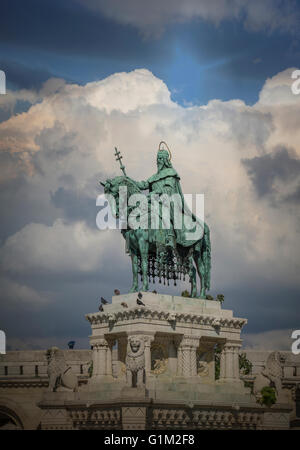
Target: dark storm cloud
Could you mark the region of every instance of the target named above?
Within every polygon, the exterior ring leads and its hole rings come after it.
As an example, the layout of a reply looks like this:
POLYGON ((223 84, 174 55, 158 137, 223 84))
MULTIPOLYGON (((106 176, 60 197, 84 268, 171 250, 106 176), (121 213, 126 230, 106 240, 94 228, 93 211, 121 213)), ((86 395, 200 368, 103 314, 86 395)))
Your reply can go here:
POLYGON ((289 202, 287 203, 295 204, 300 203, 300 184, 293 193, 289 194, 285 197, 285 201, 289 202))
POLYGON ((21 48, 39 49, 58 54, 77 55, 112 58, 126 59, 130 58, 134 59, 138 56, 151 57, 155 55, 159 59, 163 58, 166 49, 164 44, 157 42, 147 42, 139 38, 139 32, 132 27, 123 26, 92 12, 76 2, 67 0, 29 0, 25 2, 21 0, 3 0, 1 6, 2 21, 0 31, 0 40, 1 44, 15 45, 21 48))
MULTIPOLYGON (((294 157, 288 149, 282 146, 277 148, 275 152, 249 159, 242 159, 242 162, 245 167, 259 197, 263 197, 275 193, 275 189, 273 185, 274 181, 277 179, 288 184, 296 179, 300 176, 300 160, 296 157, 294 157)), ((298 190, 293 194, 289 194, 291 200, 296 199, 298 190)), ((287 198, 285 195, 285 201, 287 198)))
POLYGON ((79 192, 73 189, 66 189, 63 187, 59 187, 53 194, 51 191, 51 200, 55 207, 61 209, 64 216, 66 218, 73 221, 78 220, 85 220, 88 225, 92 228, 95 228, 96 211, 95 206, 95 197, 89 197, 81 192, 79 192))
POLYGON ((0 62, 0 66, 1 70, 4 70, 6 74, 7 86, 8 89, 33 89, 37 90, 41 88, 44 82, 50 78, 54 77, 54 74, 46 70, 37 68, 32 68, 30 67, 15 61, 5 60, 1 59, 0 62))

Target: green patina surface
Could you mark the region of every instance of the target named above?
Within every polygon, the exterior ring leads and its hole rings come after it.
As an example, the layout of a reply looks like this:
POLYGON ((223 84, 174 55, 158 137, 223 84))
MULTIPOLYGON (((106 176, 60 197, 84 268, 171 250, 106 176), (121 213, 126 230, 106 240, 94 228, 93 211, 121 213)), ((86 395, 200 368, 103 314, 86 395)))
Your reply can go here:
MULTIPOLYGON (((157 172, 144 181, 136 181, 126 176, 125 167, 121 162, 122 157, 116 148, 116 158, 124 175, 106 180, 104 187, 104 192, 113 196, 116 202, 115 216, 119 219, 119 189, 122 185, 127 187, 128 198, 133 194, 139 194, 146 190, 150 193, 146 194, 148 209, 148 226, 132 229, 128 224, 126 229, 122 229, 122 233, 126 241, 126 250, 131 257, 132 261, 133 282, 131 292, 139 291, 138 274, 142 279, 142 290, 147 291, 149 287, 149 281, 157 279, 161 282, 169 284, 170 279, 175 282, 188 276, 191 286, 191 297, 197 297, 196 274, 198 274, 201 283, 200 298, 206 298, 206 292, 210 287, 211 251, 209 227, 190 211, 184 199, 180 184, 180 178, 176 170, 172 167, 169 152, 165 149, 157 151, 157 172), (170 222, 167 228, 163 222, 162 213, 163 201, 157 211, 159 225, 157 229, 150 229, 150 216, 151 196, 159 196, 163 194, 170 196, 176 195, 181 199, 179 211, 175 203, 170 202, 170 222), (181 216, 181 228, 176 227, 175 214, 181 216), (193 221, 193 228, 186 227, 187 217, 193 221), (195 239, 191 239, 190 232, 194 232, 195 239)), ((132 212, 133 207, 127 204, 126 212, 129 217, 132 212)))

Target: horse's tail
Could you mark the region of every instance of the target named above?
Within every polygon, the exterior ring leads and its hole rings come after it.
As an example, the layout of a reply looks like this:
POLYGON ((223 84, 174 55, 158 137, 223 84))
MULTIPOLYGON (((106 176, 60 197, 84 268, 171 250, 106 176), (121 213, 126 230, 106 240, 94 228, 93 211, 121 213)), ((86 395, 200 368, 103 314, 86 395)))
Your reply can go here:
POLYGON ((208 291, 210 288, 211 266, 211 247, 210 236, 210 232, 209 228, 205 222, 204 227, 203 245, 202 248, 202 259, 204 266, 205 277, 204 281, 205 287, 208 291))

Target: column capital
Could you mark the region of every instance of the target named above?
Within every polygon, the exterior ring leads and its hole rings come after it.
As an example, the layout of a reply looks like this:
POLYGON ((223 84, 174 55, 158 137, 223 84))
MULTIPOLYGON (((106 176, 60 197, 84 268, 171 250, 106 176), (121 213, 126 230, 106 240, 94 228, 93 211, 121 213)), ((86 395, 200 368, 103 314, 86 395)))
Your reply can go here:
POLYGON ((183 348, 191 348, 195 349, 199 347, 200 343, 200 338, 195 336, 189 335, 184 335, 181 341, 180 346, 183 348))
POLYGON ((94 348, 107 347, 108 345, 108 340, 103 337, 93 337, 91 340, 91 344, 93 347, 94 348))
POLYGON ((154 341, 155 337, 155 333, 151 334, 149 334, 143 335, 143 339, 144 339, 145 346, 150 346, 153 341, 154 341))
POLYGON ((226 349, 234 349, 238 348, 239 349, 242 345, 242 340, 238 339, 239 340, 226 340, 224 344, 223 343, 223 347, 226 351, 226 349))

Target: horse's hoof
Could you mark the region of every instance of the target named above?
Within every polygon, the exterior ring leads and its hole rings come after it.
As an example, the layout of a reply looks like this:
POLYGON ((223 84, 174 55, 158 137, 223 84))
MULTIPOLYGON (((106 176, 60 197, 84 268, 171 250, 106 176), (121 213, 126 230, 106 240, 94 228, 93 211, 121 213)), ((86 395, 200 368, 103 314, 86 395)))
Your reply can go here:
POLYGON ((129 293, 134 293, 139 291, 138 288, 134 288, 130 289, 129 293))

